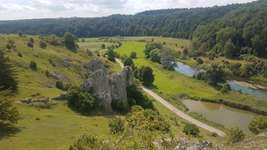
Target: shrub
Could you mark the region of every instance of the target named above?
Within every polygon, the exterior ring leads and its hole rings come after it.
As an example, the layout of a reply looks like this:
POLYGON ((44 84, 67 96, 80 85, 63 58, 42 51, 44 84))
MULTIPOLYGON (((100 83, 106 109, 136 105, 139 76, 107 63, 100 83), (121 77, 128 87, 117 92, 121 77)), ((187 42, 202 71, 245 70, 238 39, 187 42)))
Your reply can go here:
POLYGON ((30 70, 37 71, 38 67, 37 68, 37 63, 33 61, 31 61, 29 67, 32 69, 30 70))
POLYGON ((71 86, 70 85, 65 83, 61 81, 56 81, 56 88, 57 88, 64 91, 69 90, 67 89, 71 86))
POLYGON ((130 57, 130 58, 135 59, 137 58, 137 53, 136 52, 131 52, 130 57))
POLYGON ((134 84, 134 85, 127 87, 127 93, 128 101, 130 106, 138 105, 144 108, 148 108, 153 109, 153 103, 143 94, 141 89, 139 88, 138 87, 138 86, 134 84))
POLYGON ((215 86, 217 86, 218 82, 219 83, 225 82, 225 78, 224 80, 225 75, 225 71, 224 71, 222 66, 217 64, 213 64, 207 69, 206 74, 206 78, 209 84, 215 86))
POLYGON ((238 128, 232 128, 231 130, 230 128, 229 135, 229 142, 232 143, 236 143, 241 141, 244 140, 245 136, 245 135, 242 130, 241 130, 238 128))
POLYGON ((199 64, 203 64, 205 62, 200 58, 196 58, 196 62, 199 64))
POLYGON ((81 91, 79 88, 73 88, 69 90, 66 96, 66 97, 68 101, 68 105, 72 108, 84 114, 88 114, 95 110, 97 105, 95 97, 93 97, 90 93, 81 91))
POLYGON ((157 43, 148 43, 150 44, 146 44, 144 51, 146 58, 150 58, 150 52, 155 49, 162 49, 163 46, 161 44, 157 43))
POLYGON ((113 145, 110 143, 105 142, 97 137, 98 136, 88 135, 84 135, 82 136, 76 141, 75 142, 75 143, 70 146, 69 150, 105 150, 112 149, 113 145))
POLYGON ((173 67, 175 62, 175 58, 172 53, 171 50, 167 49, 164 49, 161 54, 160 62, 163 66, 164 68, 169 70, 173 70, 173 67))
POLYGON ((192 124, 186 124, 184 127, 183 131, 186 135, 190 135, 195 137, 199 136, 200 131, 198 127, 196 125, 192 124))
POLYGON ((124 125, 124 121, 120 118, 114 118, 116 119, 112 119, 109 123, 109 127, 112 134, 124 133, 123 132, 125 128, 124 125))
POLYGON ((140 106, 133 106, 130 113, 127 114, 126 120, 128 124, 129 127, 135 129, 143 131, 144 130, 150 131, 154 131, 169 132, 170 128, 169 124, 161 117, 159 113, 153 110, 149 109, 144 109, 140 106))
POLYGON ((102 44, 101 47, 101 49, 105 49, 106 48, 105 44, 102 44))
POLYGON ((259 116, 260 117, 255 117, 251 122, 249 125, 249 130, 255 134, 258 134, 262 132, 267 131, 267 117, 259 116))
POLYGON ((46 42, 42 40, 41 39, 39 44, 41 48, 45 49, 47 46, 46 42))
POLYGON ((224 84, 223 85, 220 91, 223 93, 228 93, 231 89, 230 85, 226 83, 224 84))
POLYGON ((35 47, 34 46, 34 39, 33 38, 29 38, 31 39, 27 42, 27 46, 31 48, 35 47))

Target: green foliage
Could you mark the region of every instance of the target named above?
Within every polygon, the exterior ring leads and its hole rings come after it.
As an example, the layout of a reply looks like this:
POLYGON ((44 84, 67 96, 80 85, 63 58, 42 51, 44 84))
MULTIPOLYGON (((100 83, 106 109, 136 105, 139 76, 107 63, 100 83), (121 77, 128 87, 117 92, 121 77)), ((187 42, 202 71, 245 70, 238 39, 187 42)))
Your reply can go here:
POLYGON ((15 72, 12 66, 8 63, 8 59, 5 56, 5 55, 4 51, 0 49, 0 79, 1 79, 0 82, 0 90, 7 89, 14 91, 17 89, 17 81, 15 77, 15 72))
POLYGON ((142 89, 138 87, 138 86, 134 84, 134 85, 127 87, 127 93, 128 101, 130 106, 138 105, 146 109, 149 108, 149 109, 153 109, 153 103, 142 93, 142 89))
POLYGON ((72 108, 84 114, 88 114, 96 110, 97 105, 95 97, 93 97, 90 93, 81 91, 79 88, 71 88, 68 92, 66 96, 66 97, 68 101, 68 105, 72 108))
POLYGON ((231 91, 230 85, 226 83, 225 83, 221 86, 223 87, 219 90, 223 93, 229 93, 227 92, 231 91))
POLYGON ((37 71, 38 67, 37 68, 37 63, 35 61, 31 61, 29 65, 30 69, 34 71, 37 71))
POLYGON ((235 58, 239 56, 239 54, 252 54, 261 57, 267 57, 267 26, 266 16, 267 12, 266 9, 267 5, 266 1, 261 0, 250 4, 244 5, 240 5, 239 8, 234 11, 227 14, 223 17, 217 20, 218 21, 213 21, 204 25, 198 26, 193 35, 193 44, 195 49, 202 51, 201 49, 203 46, 205 51, 212 51, 219 55, 225 54, 224 55, 229 58, 235 58))
POLYGON ((138 130, 145 130, 154 131, 169 132, 170 128, 170 125, 161 117, 159 113, 153 110, 149 109, 144 109, 140 106, 133 106, 130 113, 127 115, 126 120, 128 124, 129 127, 138 130))
POLYGON ((145 66, 141 67, 142 68, 138 69, 136 75, 139 80, 146 86, 150 86, 152 85, 154 81, 154 77, 152 68, 151 68, 147 66, 143 67, 145 66))
POLYGON ((130 57, 130 58, 135 59, 137 58, 137 53, 136 52, 131 52, 130 57))
POLYGON ((6 99, 0 99, 0 124, 3 123, 16 123, 19 118, 19 113, 15 107, 14 106, 13 101, 6 99))
POLYGON ((74 35, 68 32, 67 31, 64 35, 64 43, 66 48, 70 50, 75 51, 77 50, 77 45, 76 44, 74 35))
POLYGON ((225 78, 225 73, 222 66, 218 64, 213 64, 211 65, 210 65, 208 69, 206 71, 206 79, 210 85, 218 86, 216 85, 219 83, 225 82, 224 76, 225 78))
POLYGON ((105 43, 104 45, 103 43, 101 46, 101 49, 105 49, 106 47, 105 43))
POLYGON ((236 143, 242 141, 243 139, 244 141, 245 135, 242 130, 241 130, 238 128, 233 128, 229 130, 229 142, 232 143, 236 143))
POLYGON ((161 55, 160 51, 162 50, 158 49, 154 49, 149 53, 151 54, 149 54, 151 61, 155 62, 160 63, 161 58, 160 53, 161 55))
POLYGON ((157 49, 162 49, 162 45, 158 43, 149 43, 147 44, 146 45, 144 51, 146 58, 150 58, 150 54, 152 50, 157 49))
POLYGON ((134 60, 133 62, 132 58, 128 57, 126 57, 123 61, 124 66, 129 66, 133 68, 134 68, 134 60))
POLYGON ((106 55, 108 59, 109 60, 115 62, 116 54, 113 49, 109 48, 106 53, 106 55))
POLYGON ((173 70, 173 67, 175 63, 175 58, 171 51, 172 50, 166 49, 164 49, 161 54, 161 57, 160 61, 164 68, 169 70, 173 70))
POLYGON ((249 130, 255 134, 258 134, 262 132, 267 131, 267 117, 259 116, 260 117, 255 117, 251 122, 249 125, 249 130))
POLYGON ((192 124, 186 124, 184 127, 183 131, 186 135, 190 135, 195 137, 199 136, 200 131, 198 127, 192 124))
POLYGON ((116 119, 112 119, 109 123, 109 127, 112 134, 114 134, 123 133, 125 128, 124 122, 125 121, 120 118, 114 118, 116 119))

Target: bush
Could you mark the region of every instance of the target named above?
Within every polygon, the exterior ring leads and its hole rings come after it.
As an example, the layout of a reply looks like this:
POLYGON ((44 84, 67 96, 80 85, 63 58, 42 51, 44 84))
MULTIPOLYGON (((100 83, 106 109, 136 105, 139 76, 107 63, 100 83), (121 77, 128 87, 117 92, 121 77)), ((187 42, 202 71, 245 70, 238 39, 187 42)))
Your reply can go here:
POLYGON ((245 136, 245 135, 242 130, 241 130, 238 128, 232 128, 231 130, 230 128, 229 135, 229 142, 232 143, 236 143, 241 141, 244 140, 245 136))
POLYGON ((69 90, 66 96, 66 97, 68 101, 68 105, 72 108, 84 114, 88 114, 95 110, 97 105, 95 97, 93 97, 90 93, 81 91, 79 88, 73 88, 69 90))
POLYGON ((29 38, 31 39, 27 42, 27 46, 31 48, 35 47, 34 46, 34 39, 33 38, 29 38))
POLYGON ((124 121, 120 118, 114 118, 116 119, 112 119, 109 123, 109 127, 112 134, 124 133, 123 132, 125 128, 124 125, 124 121))
POLYGON ((200 58, 196 58, 196 62, 199 64, 203 64, 205 62, 200 58))
POLYGON ((155 49, 162 49, 163 46, 161 44, 157 43, 148 43, 150 44, 146 44, 144 51, 146 58, 150 58, 150 52, 155 49))
POLYGON ((218 82, 219 83, 225 82, 225 78, 224 80, 225 75, 225 71, 224 71, 222 66, 218 64, 213 64, 207 69, 206 74, 206 78, 209 84, 215 86, 217 86, 218 82))
POLYGON ((229 84, 225 83, 225 85, 224 83, 220 91, 223 93, 227 93, 232 90, 231 89, 231 88, 229 84))
POLYGON ((130 58, 135 59, 137 58, 137 53, 136 52, 131 52, 130 57, 130 58))
POLYGON ((37 71, 38 67, 37 68, 37 63, 33 61, 31 61, 29 67, 32 69, 30 70, 37 71))
POLYGON ((127 92, 128 102, 130 106, 138 105, 144 108, 154 109, 153 108, 153 103, 143 94, 141 89, 136 85, 132 85, 132 86, 127 87, 127 92))
POLYGON ((255 117, 251 122, 249 125, 249 130, 255 134, 258 134, 262 132, 267 131, 267 117, 259 116, 260 117, 255 117))
POLYGON ((61 81, 56 81, 56 88, 57 88, 64 91, 69 90, 67 89, 71 86, 70 85, 65 83, 61 81))
POLYGON ((42 40, 41 40, 39 44, 41 48, 45 49, 47 46, 46 42, 42 40))
POLYGON ((112 149, 113 145, 111 143, 107 143, 100 139, 96 136, 90 135, 84 135, 80 137, 75 143, 70 146, 69 150, 105 150, 112 149))
POLYGON ((173 70, 174 65, 175 61, 175 59, 174 55, 173 55, 171 50, 167 49, 165 49, 161 54, 160 62, 163 66, 164 68, 169 70, 173 70))
POLYGON ((192 124, 186 124, 184 127, 183 131, 186 135, 190 135, 195 137, 199 136, 200 131, 198 127, 196 125, 192 124))
POLYGON ((153 110, 149 109, 144 109, 140 106, 133 106, 130 113, 127 114, 126 120, 128 124, 129 127, 135 129, 143 131, 143 130, 154 131, 169 132, 170 128, 169 124, 161 117, 159 113, 153 110))

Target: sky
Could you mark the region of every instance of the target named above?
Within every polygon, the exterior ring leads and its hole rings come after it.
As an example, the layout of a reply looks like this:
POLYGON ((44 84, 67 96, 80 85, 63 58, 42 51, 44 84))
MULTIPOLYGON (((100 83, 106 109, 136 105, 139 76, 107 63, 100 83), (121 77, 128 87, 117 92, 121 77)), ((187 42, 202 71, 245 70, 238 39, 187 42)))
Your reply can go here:
POLYGON ((183 8, 206 7, 213 6, 218 5, 218 6, 235 3, 244 3, 253 1, 255 0, 0 0, 0 20, 30 19, 35 18, 48 18, 71 17, 97 17, 106 16, 114 14, 133 14, 147 10, 163 9, 174 8, 183 8))

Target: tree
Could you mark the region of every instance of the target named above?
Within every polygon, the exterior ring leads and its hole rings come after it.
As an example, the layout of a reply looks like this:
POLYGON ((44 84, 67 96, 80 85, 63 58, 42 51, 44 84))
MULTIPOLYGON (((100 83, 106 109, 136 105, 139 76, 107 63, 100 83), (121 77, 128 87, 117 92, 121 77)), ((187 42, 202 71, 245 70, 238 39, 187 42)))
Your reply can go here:
POLYGON ((173 70, 173 67, 175 63, 175 57, 172 55, 171 50, 166 49, 161 52, 161 57, 160 61, 164 68, 169 70, 173 70))
POLYGON ((224 75, 225 77, 225 73, 221 65, 216 64, 212 64, 207 70, 205 74, 206 74, 206 78, 209 84, 212 85, 217 86, 218 83, 225 82, 224 75))
POLYGON ((133 61, 130 57, 126 57, 123 62, 124 66, 129 66, 133 68, 134 68, 134 62, 133 61))
POLYGON ((160 53, 161 50, 159 49, 155 49, 151 51, 149 55, 150 56, 150 60, 154 62, 160 63, 161 58, 160 53))
POLYGON ((67 31, 64 35, 64 41, 66 48, 67 48, 73 51, 76 51, 77 47, 75 40, 75 39, 74 35, 68 32, 67 31))
POLYGON ((1 79, 0 82, 0 90, 7 89, 14 91, 17 90, 17 81, 15 76, 16 76, 14 68, 8 63, 8 59, 6 58, 4 53, 3 50, 0 49, 0 79, 1 79))
POLYGON ((138 75, 137 75, 138 77, 145 86, 150 86, 152 85, 154 81, 154 77, 152 68, 145 66, 146 67, 141 67, 138 71, 138 75))
POLYGON ((148 43, 150 44, 146 44, 144 51, 146 58, 150 58, 150 52, 155 49, 162 49, 162 45, 158 43, 148 43))
POLYGON ((244 140, 245 136, 245 135, 242 130, 241 130, 238 128, 232 128, 231 130, 230 128, 229 135, 229 142, 232 143, 236 143, 241 141, 244 140))
POLYGON ((16 123, 19 118, 19 113, 15 107, 13 105, 13 101, 6 99, 0 99, 0 123, 7 123, 9 124, 16 123))
POLYGON ((109 48, 106 53, 106 55, 108 59, 109 60, 115 62, 116 54, 113 50, 114 49, 109 48))
POLYGON ((231 40, 228 40, 225 45, 224 48, 224 53, 225 57, 230 58, 236 58, 234 57, 238 56, 238 54, 237 50, 235 46, 232 42, 231 40))

